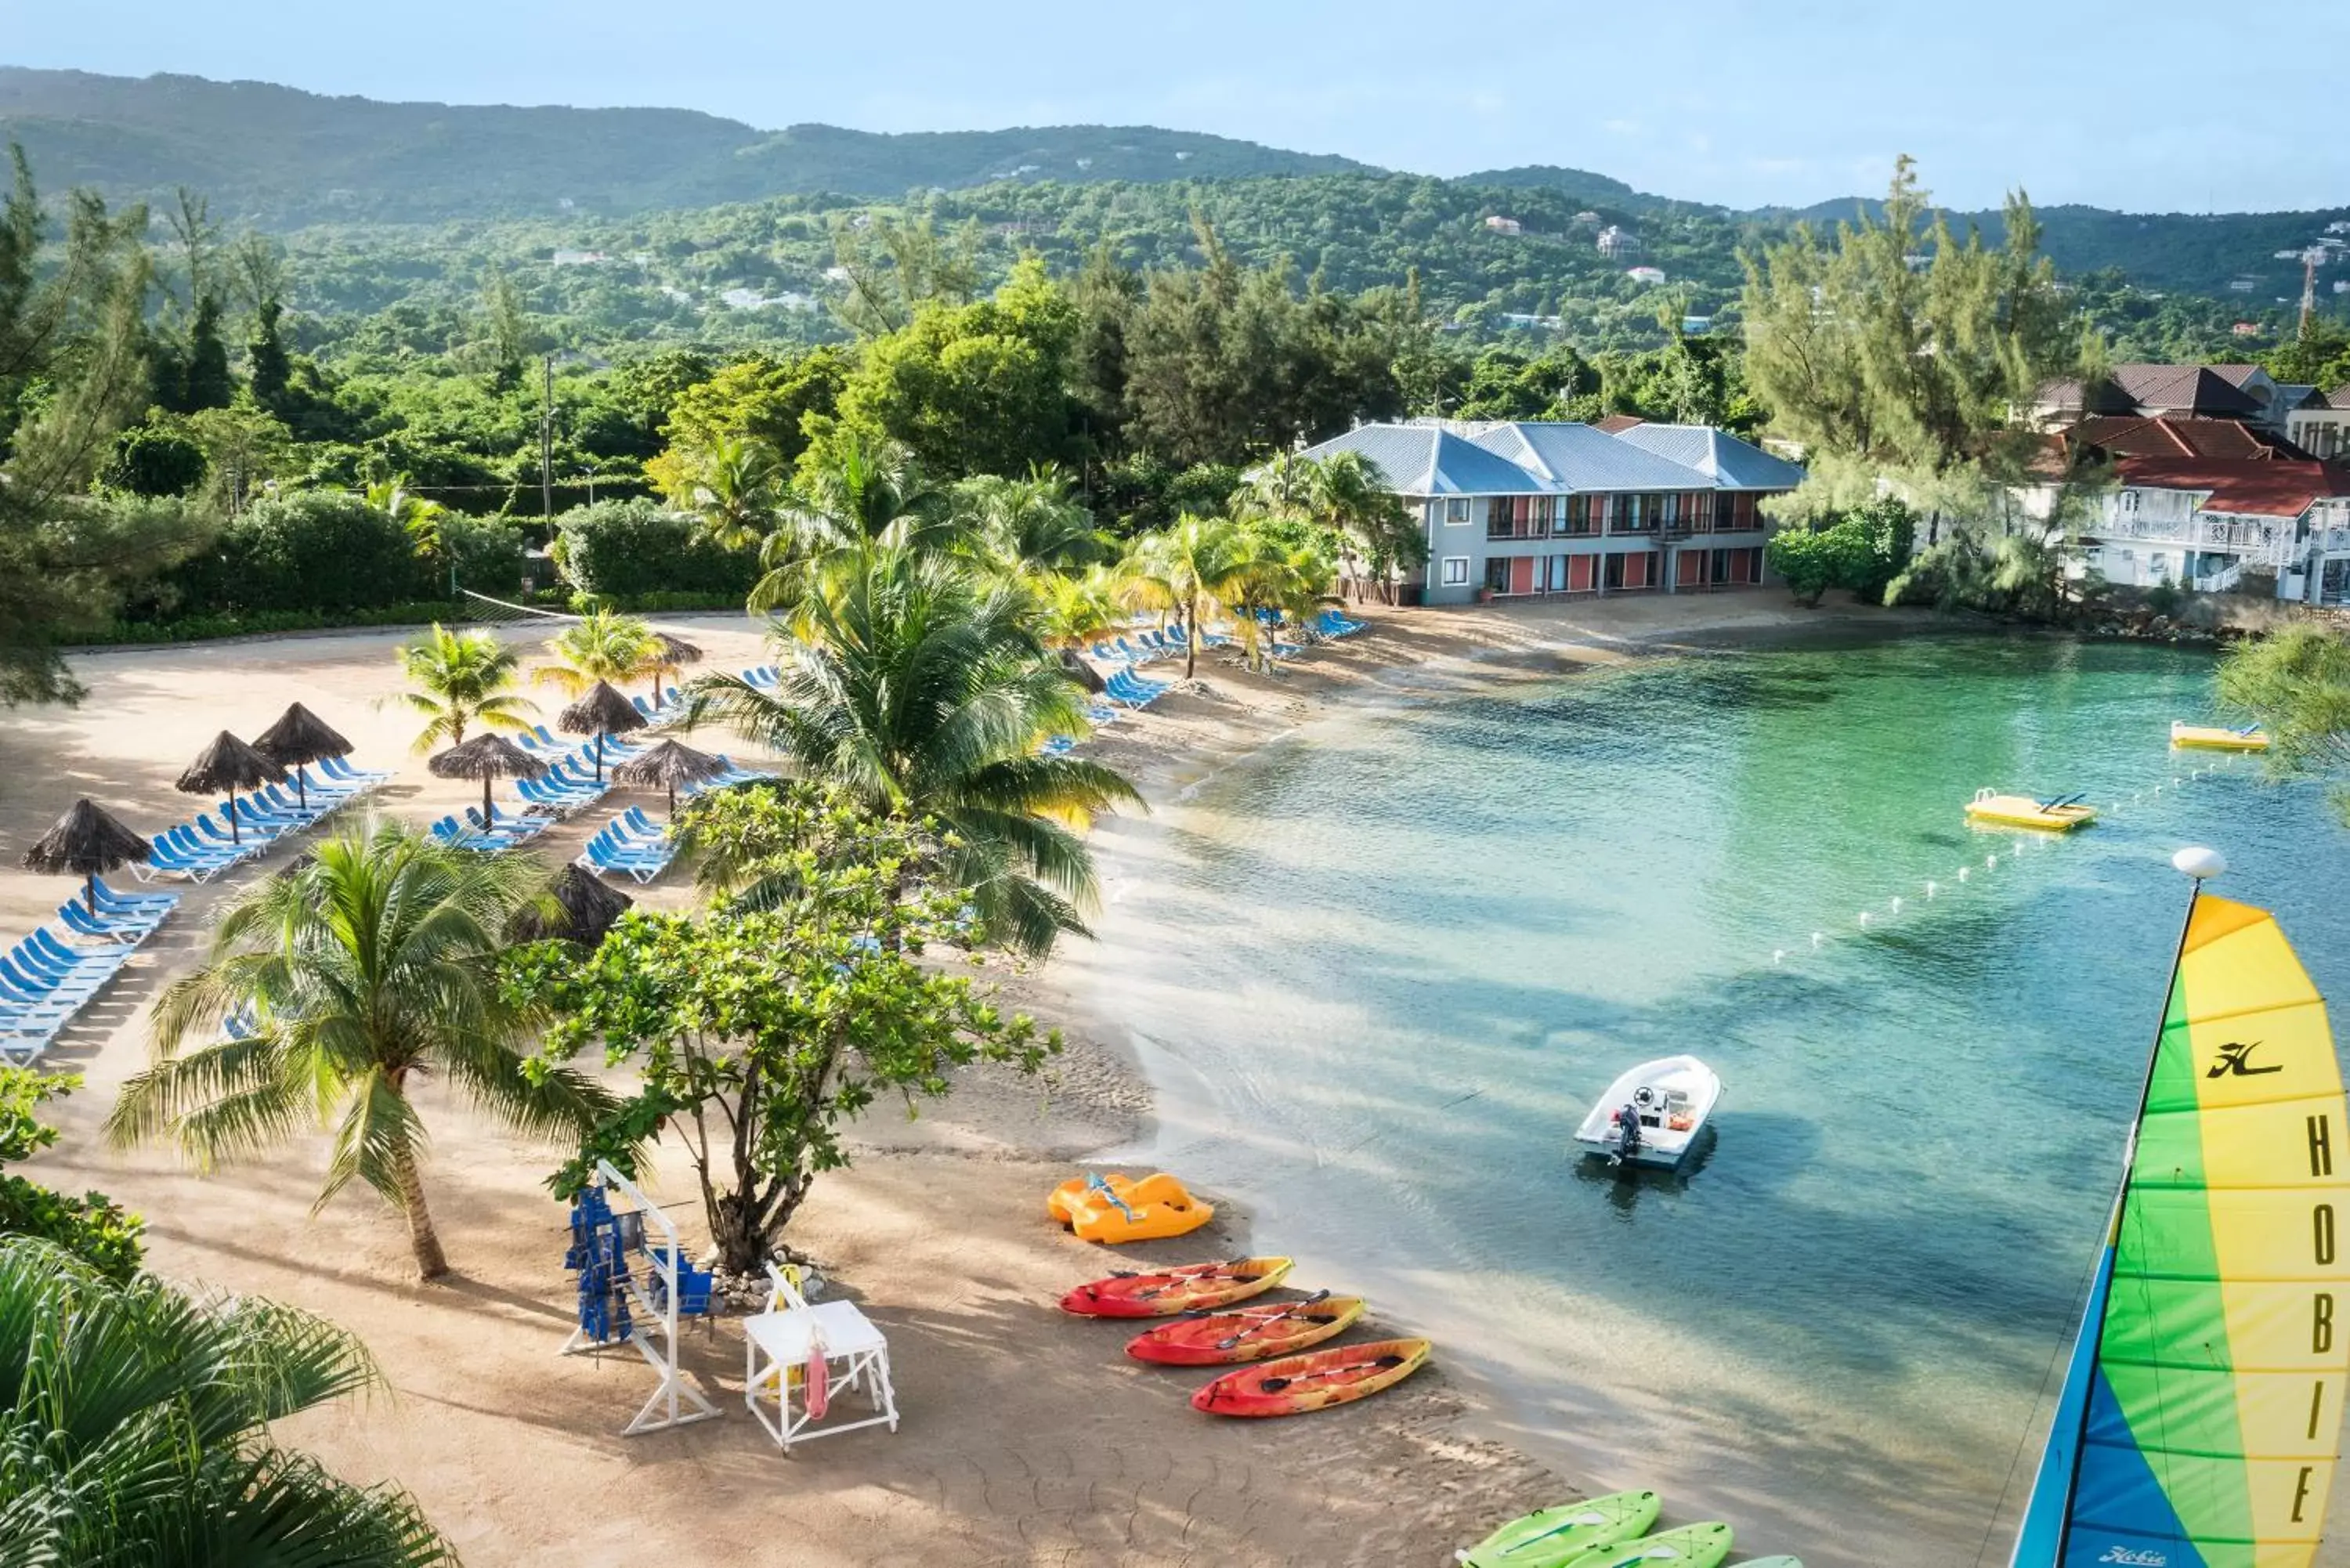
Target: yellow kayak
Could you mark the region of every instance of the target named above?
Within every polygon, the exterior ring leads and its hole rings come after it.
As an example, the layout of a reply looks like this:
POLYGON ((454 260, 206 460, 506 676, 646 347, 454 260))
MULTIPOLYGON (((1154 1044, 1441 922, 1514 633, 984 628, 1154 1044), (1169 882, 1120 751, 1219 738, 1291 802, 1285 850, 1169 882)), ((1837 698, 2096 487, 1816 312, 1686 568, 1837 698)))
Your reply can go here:
POLYGON ((2062 832, 2094 821, 2097 814, 2095 808, 2081 803, 2081 796, 2077 794, 2045 800, 1983 789, 1966 805, 1966 814, 1970 822, 2062 832))
POLYGON ((2173 747, 2208 749, 2241 752, 2264 752, 2271 746, 2271 738, 2255 725, 2238 729, 2194 724, 2175 721, 2171 723, 2170 742, 2173 747))

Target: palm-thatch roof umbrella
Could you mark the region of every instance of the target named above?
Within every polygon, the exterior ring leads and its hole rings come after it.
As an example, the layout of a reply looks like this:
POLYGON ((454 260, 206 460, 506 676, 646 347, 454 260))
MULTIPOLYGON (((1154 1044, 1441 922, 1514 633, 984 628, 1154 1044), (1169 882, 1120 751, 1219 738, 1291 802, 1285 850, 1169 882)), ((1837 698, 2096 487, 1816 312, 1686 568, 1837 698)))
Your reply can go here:
POLYGON ((596 737, 595 770, 597 781, 601 782, 605 737, 628 732, 645 727, 647 720, 628 700, 607 681, 599 680, 579 699, 562 710, 556 726, 567 733, 596 737))
POLYGON ((483 817, 485 826, 492 818, 493 809, 491 794, 494 781, 500 778, 538 778, 549 771, 548 764, 496 732, 487 732, 427 759, 428 770, 436 777, 457 779, 479 779, 483 784, 483 817))
POLYGON ((660 681, 664 676, 671 675, 686 666, 700 662, 704 656, 702 648, 669 632, 656 630, 652 635, 650 653, 646 664, 653 677, 653 689, 649 700, 659 705, 660 681))
POLYGON ((348 754, 354 749, 350 742, 298 701, 291 704, 279 719, 253 741, 254 749, 281 766, 293 769, 298 797, 307 808, 307 780, 302 769, 307 764, 348 754))
POLYGON ((151 853, 151 845, 86 797, 78 800, 21 858, 25 867, 44 874, 78 874, 84 877, 87 909, 95 915, 95 877, 127 864, 146 860, 151 853))
POLYGON ((223 730, 178 779, 175 787, 182 793, 207 794, 223 791, 227 793, 232 841, 236 842, 241 836, 235 793, 240 789, 250 791, 265 783, 284 782, 288 776, 281 766, 228 731, 223 730))
POLYGON ((551 911, 536 905, 525 905, 510 921, 506 935, 514 942, 527 942, 559 937, 588 948, 596 948, 617 919, 635 904, 633 898, 575 865, 567 865, 557 874, 549 890, 555 909, 551 911))
POLYGON ((729 771, 727 763, 716 757, 687 746, 673 739, 663 741, 639 755, 617 764, 613 775, 618 783, 633 787, 667 786, 669 814, 673 820, 677 813, 677 787, 721 776, 729 771))

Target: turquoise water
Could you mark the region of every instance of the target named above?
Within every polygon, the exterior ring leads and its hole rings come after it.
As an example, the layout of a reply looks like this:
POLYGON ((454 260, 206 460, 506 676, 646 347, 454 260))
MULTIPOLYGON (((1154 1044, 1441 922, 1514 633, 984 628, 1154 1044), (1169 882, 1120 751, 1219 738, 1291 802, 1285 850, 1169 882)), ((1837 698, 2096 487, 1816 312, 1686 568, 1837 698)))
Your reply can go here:
MULTIPOLYGON (((2267 783, 2257 763, 2168 750, 2168 721, 2210 713, 2207 657, 2145 647, 1969 638, 1677 659, 1347 716, 1282 741, 1112 843, 1112 902, 1091 970, 1168 1085, 1159 1156, 1202 1188, 1237 1192, 1257 1214, 1260 1245, 1303 1255, 1315 1282, 1363 1288, 1503 1393, 1505 1436, 1556 1453, 1606 1484, 1665 1484, 1676 1515, 1728 1517, 1758 1551, 1796 1551, 1809 1563, 1968 1563, 2028 1481, 2042 1380, 2066 1336, 2116 1168, 2187 890, 2166 859, 2189 840, 2221 847, 2235 867, 2216 890, 2277 909, 2322 987, 2350 995, 2350 842, 2313 787, 2267 783), (1565 1136, 1606 1081, 1629 1062, 1686 1049, 1707 1057, 1729 1085, 1713 1149, 1684 1179, 1617 1180, 1569 1157, 1565 1136), (1959 808, 1982 784, 2042 794, 2086 790, 2106 820, 2065 839, 1969 830, 1959 808)), ((2003 1525, 1981 1560, 2005 1562, 2003 1525)))

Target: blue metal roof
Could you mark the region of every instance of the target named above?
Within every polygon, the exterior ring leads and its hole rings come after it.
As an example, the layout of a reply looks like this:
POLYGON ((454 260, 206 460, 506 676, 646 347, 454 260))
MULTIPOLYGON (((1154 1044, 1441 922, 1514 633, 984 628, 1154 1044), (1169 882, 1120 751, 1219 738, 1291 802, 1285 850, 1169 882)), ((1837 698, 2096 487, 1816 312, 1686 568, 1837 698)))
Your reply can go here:
POLYGON ((1716 489, 1786 491, 1802 483, 1804 470, 1715 428, 1700 426, 1641 423, 1618 432, 1611 439, 1634 445, 1707 475, 1716 489))
POLYGON ((1305 455, 1317 460, 1341 451, 1357 451, 1377 467, 1394 493, 1407 496, 1517 494, 1545 488, 1523 470, 1442 426, 1431 424, 1380 424, 1364 426, 1307 450, 1305 455))
POLYGON ((1731 436, 1705 427, 1643 424, 1612 435, 1583 423, 1534 421, 1482 424, 1428 421, 1367 425, 1309 449, 1304 455, 1318 459, 1344 451, 1358 452, 1378 469, 1393 493, 1407 496, 1525 494, 1544 493, 1792 489, 1802 482, 1804 471, 1731 436))

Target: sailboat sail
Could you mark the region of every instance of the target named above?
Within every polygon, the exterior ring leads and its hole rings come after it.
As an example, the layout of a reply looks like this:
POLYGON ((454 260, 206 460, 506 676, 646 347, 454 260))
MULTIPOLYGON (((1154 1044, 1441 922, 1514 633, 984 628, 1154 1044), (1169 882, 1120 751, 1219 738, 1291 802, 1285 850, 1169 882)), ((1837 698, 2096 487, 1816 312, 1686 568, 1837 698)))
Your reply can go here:
POLYGON ((2307 1568, 2323 1530, 2350 1372, 2350 1119, 2323 1002, 2271 914, 2208 895, 2198 898, 2188 923, 2129 1166, 2012 1563, 2015 1568, 2307 1568))

